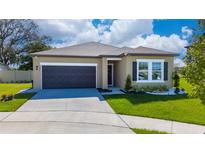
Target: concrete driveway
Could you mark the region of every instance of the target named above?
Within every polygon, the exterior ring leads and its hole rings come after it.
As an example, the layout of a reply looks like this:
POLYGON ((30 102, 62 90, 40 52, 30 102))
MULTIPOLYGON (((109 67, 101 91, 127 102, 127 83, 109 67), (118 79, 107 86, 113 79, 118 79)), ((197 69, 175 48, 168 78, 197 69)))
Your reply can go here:
POLYGON ((0 133, 124 133, 133 133, 128 127, 126 123, 122 120, 120 116, 114 113, 114 112, 98 91, 95 89, 53 89, 51 90, 42 90, 37 93, 32 99, 27 102, 15 112, 11 113, 6 113, 1 117, 0 115, 0 133))

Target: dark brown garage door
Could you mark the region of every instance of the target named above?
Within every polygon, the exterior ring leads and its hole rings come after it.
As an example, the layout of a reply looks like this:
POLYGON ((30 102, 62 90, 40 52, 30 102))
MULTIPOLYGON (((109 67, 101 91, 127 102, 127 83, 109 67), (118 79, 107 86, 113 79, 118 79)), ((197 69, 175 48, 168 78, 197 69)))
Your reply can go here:
POLYGON ((45 89, 52 89, 73 88, 95 88, 96 86, 96 67, 94 66, 42 66, 42 88, 45 89))

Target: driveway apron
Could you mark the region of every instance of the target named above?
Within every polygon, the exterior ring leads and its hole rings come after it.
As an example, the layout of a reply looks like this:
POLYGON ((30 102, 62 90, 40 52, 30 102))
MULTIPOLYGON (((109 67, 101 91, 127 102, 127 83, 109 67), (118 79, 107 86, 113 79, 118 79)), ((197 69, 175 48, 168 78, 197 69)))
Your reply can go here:
POLYGON ((104 99, 100 93, 95 89, 49 89, 39 91, 36 95, 22 106, 15 112, 11 114, 6 118, 2 119, 0 129, 0 133, 133 133, 124 122, 112 109, 104 99))

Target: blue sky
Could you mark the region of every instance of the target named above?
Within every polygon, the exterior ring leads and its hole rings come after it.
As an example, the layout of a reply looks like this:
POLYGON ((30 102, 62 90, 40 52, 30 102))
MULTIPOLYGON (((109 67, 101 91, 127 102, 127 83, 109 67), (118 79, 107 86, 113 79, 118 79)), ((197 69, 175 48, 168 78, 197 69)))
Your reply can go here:
POLYGON ((194 20, 188 19, 190 20, 186 19, 174 19, 172 20, 154 20, 154 31, 156 34, 168 36, 172 34, 173 33, 177 33, 175 34, 181 35, 181 31, 182 27, 186 26, 190 28, 195 28, 199 25, 197 25, 197 20, 193 19, 194 20))
MULTIPOLYGON (((174 33, 180 35, 182 35, 181 31, 182 27, 186 26, 193 29, 197 27, 198 26, 197 21, 196 19, 167 19, 161 20, 155 19, 153 22, 153 30, 155 34, 158 34, 162 36, 168 36, 174 33)), ((111 26, 113 22, 113 19, 108 19, 103 22, 100 21, 102 20, 97 19, 93 19, 95 20, 92 20, 93 25, 97 28, 97 27, 99 24, 103 24, 106 25, 111 26)), ((108 29, 107 29, 108 31, 110 30, 108 29)))
POLYGON ((39 25, 40 31, 43 34, 51 36, 53 40, 51 45, 57 47, 62 47, 82 43, 92 41, 94 41, 112 45, 121 47, 126 46, 134 48, 140 46, 145 46, 160 49, 165 51, 171 51, 176 52, 181 55, 175 59, 175 63, 180 63, 178 64, 183 65, 183 57, 185 56, 186 52, 185 46, 189 45, 189 41, 191 40, 193 33, 193 29, 197 29, 197 20, 189 19, 156 20, 150 19, 143 20, 143 19, 130 20, 124 19, 92 19, 87 20, 34 20, 39 25))

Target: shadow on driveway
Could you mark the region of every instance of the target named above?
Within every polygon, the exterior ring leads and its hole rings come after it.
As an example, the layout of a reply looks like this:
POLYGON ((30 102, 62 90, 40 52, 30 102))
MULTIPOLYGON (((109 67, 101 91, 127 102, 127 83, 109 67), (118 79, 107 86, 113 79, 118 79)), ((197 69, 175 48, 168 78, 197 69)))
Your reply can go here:
POLYGON ((49 89, 41 90, 30 100, 47 99, 55 99, 72 98, 82 98, 99 97, 97 98, 101 101, 105 101, 104 100, 103 96, 99 93, 97 89, 91 88, 78 88, 76 89, 49 89))

